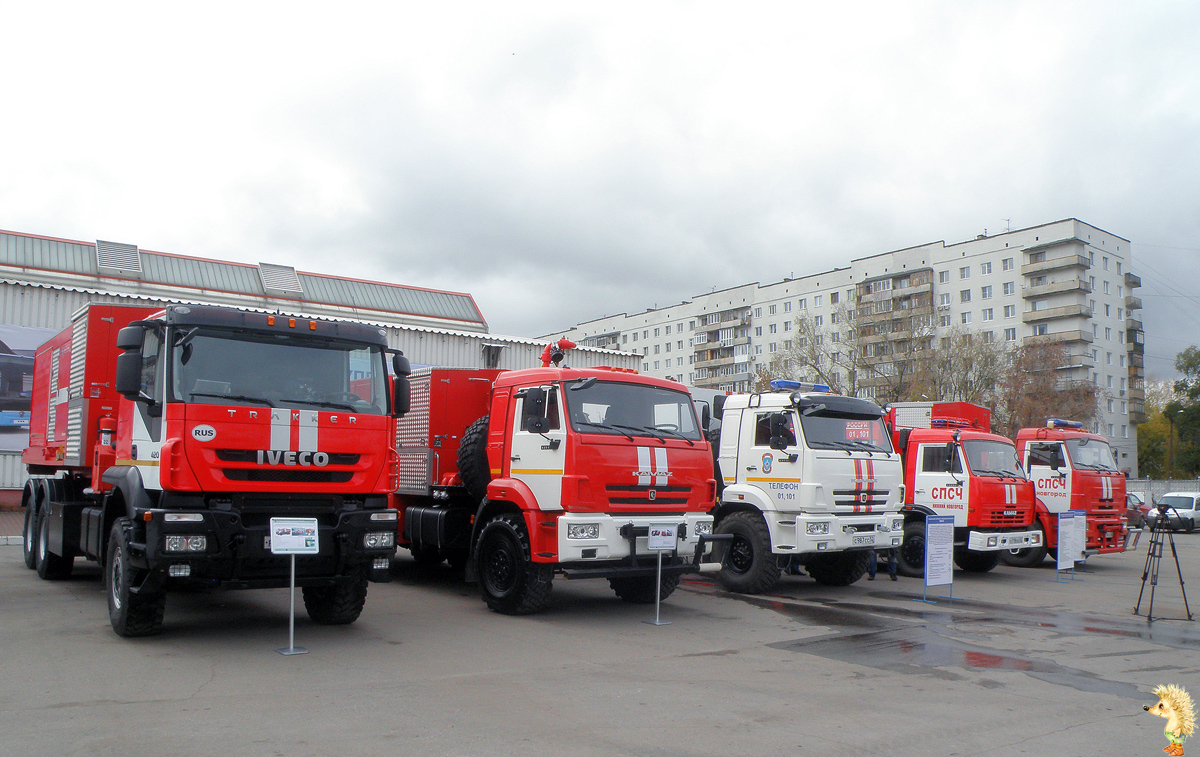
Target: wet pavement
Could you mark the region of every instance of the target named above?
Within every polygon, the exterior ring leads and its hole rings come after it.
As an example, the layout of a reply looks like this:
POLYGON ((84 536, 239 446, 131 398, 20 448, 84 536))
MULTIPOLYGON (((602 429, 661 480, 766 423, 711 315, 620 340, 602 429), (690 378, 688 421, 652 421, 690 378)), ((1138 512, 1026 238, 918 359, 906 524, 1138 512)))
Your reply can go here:
MULTIPOLYGON (((0 547, 0 645, 6 650, 8 675, 0 686, 0 730, 10 753, 303 754, 523 755, 700 755, 723 754, 1032 755, 1161 754, 1163 721, 1141 712, 1155 684, 1179 683, 1200 695, 1199 624, 1134 616, 1146 552, 1092 558, 1073 581, 1057 582, 1052 562, 1035 569, 1000 567, 986 575, 955 572, 954 600, 941 599, 944 588, 931 588, 927 605, 920 580, 859 582, 847 588, 822 587, 806 577, 788 575, 768 597, 727 593, 702 576, 687 581, 661 608, 668 626, 647 626, 654 608, 621 603, 602 581, 555 582, 553 605, 545 613, 520 619, 495 615, 444 566, 426 569, 401 556, 394 562, 392 584, 372 585, 363 617, 350 628, 315 627, 298 609, 296 638, 311 654, 284 658, 273 651, 286 643, 287 591, 171 595, 162 637, 122 640, 110 633, 97 568, 84 562, 67 582, 42 582, 22 566, 19 547, 0 547), (138 730, 126 734, 116 725, 132 711, 138 714, 138 730), (203 724, 202 738, 178 739, 203 724)), ((1155 615, 1183 617, 1182 597, 1169 550, 1160 569, 1155 615)), ((1175 537, 1184 579, 1200 572, 1200 534, 1175 537)))

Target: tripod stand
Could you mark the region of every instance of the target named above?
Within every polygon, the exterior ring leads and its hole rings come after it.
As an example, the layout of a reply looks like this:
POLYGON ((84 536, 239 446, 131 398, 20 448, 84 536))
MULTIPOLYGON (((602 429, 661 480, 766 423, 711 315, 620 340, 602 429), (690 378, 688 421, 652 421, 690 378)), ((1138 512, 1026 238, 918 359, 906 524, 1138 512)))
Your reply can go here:
POLYGON ((1138 599, 1133 614, 1138 615, 1147 579, 1151 580, 1151 589, 1147 614, 1147 622, 1153 622, 1153 602, 1158 580, 1160 563, 1163 551, 1163 536, 1165 532, 1176 567, 1187 620, 1194 620, 1188 604, 1184 583, 1172 531, 1168 528, 1167 507, 1160 505, 1158 509, 1158 516, 1151 526, 1151 535, 1138 599))

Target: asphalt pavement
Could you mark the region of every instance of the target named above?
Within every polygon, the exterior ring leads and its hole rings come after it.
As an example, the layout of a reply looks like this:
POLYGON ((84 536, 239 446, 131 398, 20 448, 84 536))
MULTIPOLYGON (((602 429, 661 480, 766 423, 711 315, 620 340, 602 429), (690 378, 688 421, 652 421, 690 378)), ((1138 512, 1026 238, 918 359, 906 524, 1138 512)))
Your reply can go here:
MULTIPOLYGON (((603 581, 555 582, 553 606, 537 616, 509 617, 494 614, 447 567, 421 568, 402 554, 394 560, 392 584, 372 584, 362 618, 349 627, 318 627, 297 610, 296 643, 310 654, 288 657, 274 651, 288 642, 288 591, 171 594, 162 636, 124 640, 112 634, 96 566, 80 561, 70 580, 43 582, 22 563, 20 545, 0 547, 0 645, 7 657, 0 690, 0 743, 7 754, 170 755, 662 755, 1161 755, 1163 721, 1141 711, 1156 684, 1178 683, 1200 695, 1200 629, 1194 621, 1146 619, 1132 614, 1142 582, 1146 543, 1132 554, 1094 557, 1069 580, 1060 581, 1051 561, 1036 569, 1000 567, 987 574, 954 573, 953 601, 933 587, 926 605, 918 579, 861 581, 847 588, 822 587, 805 576, 789 576, 767 597, 724 593, 702 576, 686 582, 662 607, 663 626, 649 625, 655 608, 621 603, 603 581)), ((1185 615, 1179 583, 1169 548, 1161 564, 1153 611, 1164 618, 1185 615)), ((1176 535, 1178 558, 1186 580, 1200 571, 1200 535, 1176 535)))

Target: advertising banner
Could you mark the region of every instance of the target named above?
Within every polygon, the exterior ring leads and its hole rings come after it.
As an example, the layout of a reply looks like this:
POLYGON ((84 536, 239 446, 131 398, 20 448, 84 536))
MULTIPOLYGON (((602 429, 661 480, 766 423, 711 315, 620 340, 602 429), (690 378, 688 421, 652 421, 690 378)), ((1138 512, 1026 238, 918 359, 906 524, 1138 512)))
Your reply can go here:
POLYGON ((925 587, 953 584, 953 566, 954 516, 927 516, 925 520, 925 587))

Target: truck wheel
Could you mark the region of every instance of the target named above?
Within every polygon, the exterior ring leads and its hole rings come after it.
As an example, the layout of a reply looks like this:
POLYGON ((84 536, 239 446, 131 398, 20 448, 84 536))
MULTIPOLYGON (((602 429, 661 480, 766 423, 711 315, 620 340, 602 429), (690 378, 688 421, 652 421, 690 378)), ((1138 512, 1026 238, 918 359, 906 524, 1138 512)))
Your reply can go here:
POLYGON ((845 586, 855 583, 867 572, 869 561, 869 554, 865 551, 853 551, 824 555, 809 561, 805 567, 812 578, 822 585, 833 586, 845 586))
POLYGON ((74 560, 73 556, 60 556, 49 551, 49 533, 50 525, 48 515, 43 511, 38 518, 38 528, 36 550, 36 568, 38 576, 44 580, 58 580, 68 578, 72 572, 74 560))
POLYGON ((1016 567, 1036 567, 1042 563, 1048 552, 1044 530, 1039 528, 1042 532, 1041 546, 1035 547, 1000 551, 1000 558, 1006 565, 1016 567))
POLYGON ((27 568, 36 569, 37 516, 34 504, 31 500, 25 507, 24 520, 22 532, 23 536, 23 552, 24 562, 27 568))
POLYGON ((554 571, 550 565, 533 563, 530 558, 530 541, 522 518, 517 513, 503 513, 484 524, 476 550, 476 561, 483 598, 491 610, 506 615, 523 615, 540 611, 548 604, 554 571))
MULTIPOLYGON (((610 586, 617 596, 626 602, 634 604, 649 604, 655 602, 655 578, 651 576, 641 577, 631 577, 609 578, 610 586)), ((680 582, 680 577, 676 575, 664 575, 661 580, 660 599, 664 600, 672 594, 680 582)))
POLYGON ((741 593, 756 594, 768 591, 778 582, 781 573, 776 556, 771 551, 770 535, 765 522, 758 512, 735 512, 722 520, 715 530, 719 534, 732 534, 734 538, 727 547, 717 579, 728 590, 741 593))
POLYGON ((907 577, 920 578, 924 576, 925 553, 925 530, 924 523, 920 521, 911 521, 904 526, 903 535, 903 541, 897 552, 897 569, 898 573, 907 577))
POLYGON ((458 451, 457 459, 459 474, 464 486, 476 503, 482 501, 486 495, 487 486, 491 479, 491 474, 486 451, 489 416, 485 415, 470 425, 464 433, 458 451))
POLYGON ((106 579, 110 622, 115 632, 121 637, 135 637, 155 635, 161 632, 162 628, 166 597, 163 591, 151 593, 144 592, 132 593, 134 583, 140 578, 138 570, 132 565, 130 551, 124 526, 127 522, 127 518, 119 518, 114 524, 109 538, 105 574, 106 579))
POLYGON ((365 577, 358 577, 348 581, 340 582, 333 586, 303 587, 302 592, 305 608, 311 620, 320 625, 347 625, 357 620, 363 609, 367 595, 368 581, 365 577))
POLYGON ((959 549, 954 551, 954 562, 961 569, 967 572, 980 573, 987 573, 996 567, 1000 560, 1000 555, 999 551, 980 552, 963 549, 959 549))

